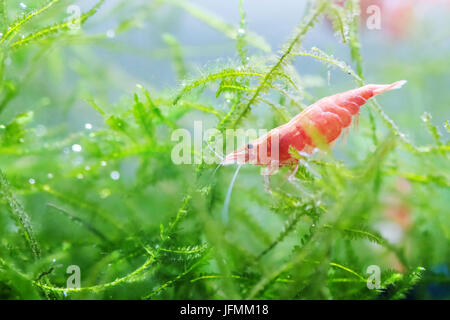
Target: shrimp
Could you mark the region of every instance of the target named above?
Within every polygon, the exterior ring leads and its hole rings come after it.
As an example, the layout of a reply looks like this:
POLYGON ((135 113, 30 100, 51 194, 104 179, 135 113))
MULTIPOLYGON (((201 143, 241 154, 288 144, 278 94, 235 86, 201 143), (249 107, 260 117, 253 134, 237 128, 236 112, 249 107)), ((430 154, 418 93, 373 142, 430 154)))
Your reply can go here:
POLYGON ((279 168, 286 166, 299 165, 298 157, 293 156, 290 147, 295 148, 301 155, 310 155, 323 145, 332 145, 341 134, 342 130, 346 128, 351 124, 353 116, 359 115, 360 107, 366 103, 368 99, 387 91, 401 88, 407 80, 401 80, 388 85, 380 85, 372 84, 323 98, 308 107, 285 124, 271 130, 267 133, 229 154, 223 160, 221 165, 228 165, 236 163, 241 164, 247 163, 259 166, 265 166, 264 175, 269 176, 276 172, 279 168))

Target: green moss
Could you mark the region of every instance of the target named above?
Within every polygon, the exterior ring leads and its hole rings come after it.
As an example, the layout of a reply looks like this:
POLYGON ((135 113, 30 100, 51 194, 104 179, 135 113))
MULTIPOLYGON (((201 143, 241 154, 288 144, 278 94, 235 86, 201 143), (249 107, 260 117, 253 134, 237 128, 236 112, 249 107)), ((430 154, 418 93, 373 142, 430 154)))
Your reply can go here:
MULTIPOLYGON (((124 1, 98 15, 102 0, 80 16, 82 31, 70 30, 66 9, 59 1, 34 1, 23 15, 5 1, 0 2, 0 151, 0 299, 50 298, 55 299, 380 299, 430 298, 424 286, 448 281, 448 275, 433 274, 433 266, 449 264, 450 219, 447 213, 450 196, 448 120, 433 121, 430 113, 448 110, 440 98, 447 92, 428 92, 420 86, 396 92, 402 97, 397 104, 406 104, 406 95, 427 96, 437 109, 423 109, 423 123, 411 113, 401 115, 415 129, 416 137, 404 134, 412 129, 399 126, 394 104, 389 100, 371 101, 362 112, 360 130, 352 130, 349 144, 340 144, 337 152, 326 152, 321 158, 303 159, 294 181, 286 182, 287 169, 272 177, 272 193, 265 192, 258 169, 250 165, 241 168, 230 199, 227 223, 222 220, 223 206, 235 168, 222 167, 202 161, 196 165, 174 165, 170 155, 176 143, 170 137, 177 128, 191 128, 195 119, 223 133, 230 129, 254 127, 272 128, 282 124, 321 96, 340 91, 322 81, 315 82, 296 63, 323 63, 328 70, 337 69, 348 89, 368 83, 361 52, 358 23, 359 3, 353 0, 341 7, 324 0, 311 1, 293 36, 276 55, 263 37, 251 31, 243 0, 236 4, 236 25, 188 1, 168 0, 139 5, 124 1), (172 64, 178 84, 162 90, 158 73, 148 83, 112 65, 102 65, 98 47, 110 53, 131 51, 126 34, 147 20, 158 23, 157 13, 168 14, 176 22, 186 12, 229 39, 236 58, 200 67, 195 65, 196 51, 183 44, 171 27, 151 29, 164 48, 158 53, 172 64), (326 16, 331 19, 338 39, 349 49, 351 61, 334 57, 329 50, 301 48, 316 23, 326 16), (402 236, 399 242, 384 238, 379 224, 395 220, 402 236), (87 24, 102 24, 104 17, 115 17, 118 27, 105 33, 92 33, 87 24), (72 264, 81 268, 81 288, 67 288, 67 269, 72 264), (380 287, 370 291, 366 285, 371 264, 381 269, 380 287), (111 44, 106 38, 119 35, 123 37, 111 44)), ((420 68, 411 73, 410 83, 420 83, 430 70, 420 68)), ((222 150, 215 150, 206 156, 221 157, 222 150)), ((393 78, 389 71, 379 70, 383 78, 393 78)), ((392 62, 397 69, 404 68, 404 61, 392 62)), ((448 64, 441 67, 450 72, 448 64)))

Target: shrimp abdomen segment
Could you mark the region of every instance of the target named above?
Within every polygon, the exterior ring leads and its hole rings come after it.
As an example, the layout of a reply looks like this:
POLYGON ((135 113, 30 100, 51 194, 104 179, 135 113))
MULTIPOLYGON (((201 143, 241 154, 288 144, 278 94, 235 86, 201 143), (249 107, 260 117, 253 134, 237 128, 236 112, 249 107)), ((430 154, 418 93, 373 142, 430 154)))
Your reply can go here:
MULTIPOLYGON (((337 138, 340 134, 342 130, 343 126, 342 121, 339 116, 335 113, 321 109, 319 104, 317 106, 309 111, 306 115, 302 122, 302 125, 308 136, 312 136, 313 132, 308 132, 312 129, 307 130, 313 126, 321 134, 327 143, 331 142, 337 138)), ((306 139, 309 145, 314 146, 314 144, 310 139, 306 139)))
MULTIPOLYGON (((365 104, 367 100, 377 95, 389 90, 400 89, 406 82, 405 80, 401 80, 388 85, 384 85, 370 84, 362 87, 338 94, 319 100, 316 104, 323 101, 322 106, 329 104, 340 107, 346 109, 352 116, 358 113, 361 106, 365 104)), ((344 122, 348 123, 348 119, 344 122)))
MULTIPOLYGON (((324 98, 318 101, 309 107, 296 118, 295 123, 296 127, 304 132, 308 132, 308 126, 314 126, 323 136, 328 144, 337 139, 344 128, 348 127, 351 123, 352 116, 358 114, 361 108, 368 100, 374 96, 389 90, 400 88, 406 81, 398 81, 388 85, 368 85, 352 90, 324 98)), ((304 141, 309 145, 314 147, 314 143, 311 138, 311 134, 304 134, 304 141)))
POLYGON ((351 123, 352 118, 352 114, 348 111, 348 109, 344 107, 339 105, 331 99, 328 97, 321 100, 317 103, 320 107, 320 109, 324 112, 329 112, 335 114, 339 119, 341 124, 344 128, 349 126, 351 123))

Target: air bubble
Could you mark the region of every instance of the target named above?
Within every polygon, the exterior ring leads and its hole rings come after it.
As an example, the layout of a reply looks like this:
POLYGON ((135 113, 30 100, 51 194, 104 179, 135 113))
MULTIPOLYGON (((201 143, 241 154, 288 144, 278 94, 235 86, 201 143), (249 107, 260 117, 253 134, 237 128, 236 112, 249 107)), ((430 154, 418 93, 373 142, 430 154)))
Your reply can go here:
POLYGON ((77 152, 81 152, 82 150, 82 146, 78 144, 74 144, 73 146, 72 144, 72 151, 77 152))
POLYGON ((18 5, 23 9, 26 9, 27 7, 27 5, 22 2, 18 5))
POLYGON ((34 185, 36 183, 35 179, 31 178, 27 181, 32 185, 34 185))
POLYGON ((120 178, 120 173, 117 171, 112 171, 110 174, 111 179, 115 180, 119 180, 120 178))
POLYGON ((425 122, 427 122, 432 119, 432 118, 431 114, 430 114, 426 112, 425 111, 421 117, 421 119, 425 122))
POLYGON ((85 129, 87 130, 91 130, 93 128, 92 124, 88 123, 85 124, 85 129))
POLYGON ((115 31, 111 29, 106 32, 106 36, 109 38, 114 38, 115 36, 115 31))

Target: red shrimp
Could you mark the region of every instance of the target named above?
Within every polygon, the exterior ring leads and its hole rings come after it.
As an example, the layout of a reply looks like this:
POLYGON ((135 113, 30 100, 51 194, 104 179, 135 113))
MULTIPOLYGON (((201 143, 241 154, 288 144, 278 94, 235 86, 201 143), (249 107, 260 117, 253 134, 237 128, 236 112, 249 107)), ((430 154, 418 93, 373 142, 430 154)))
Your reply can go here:
POLYGON ((266 166, 265 176, 272 175, 279 167, 294 165, 298 166, 299 160, 290 153, 290 146, 294 147, 297 151, 309 154, 313 153, 320 142, 328 145, 334 142, 340 135, 343 129, 351 124, 352 116, 358 115, 360 107, 365 104, 368 99, 389 90, 401 88, 407 81, 403 80, 387 85, 379 85, 371 84, 355 89, 323 98, 308 107, 285 124, 271 130, 266 134, 231 153, 226 156, 221 164, 226 165, 237 163, 241 164, 248 163, 260 166, 266 166))

